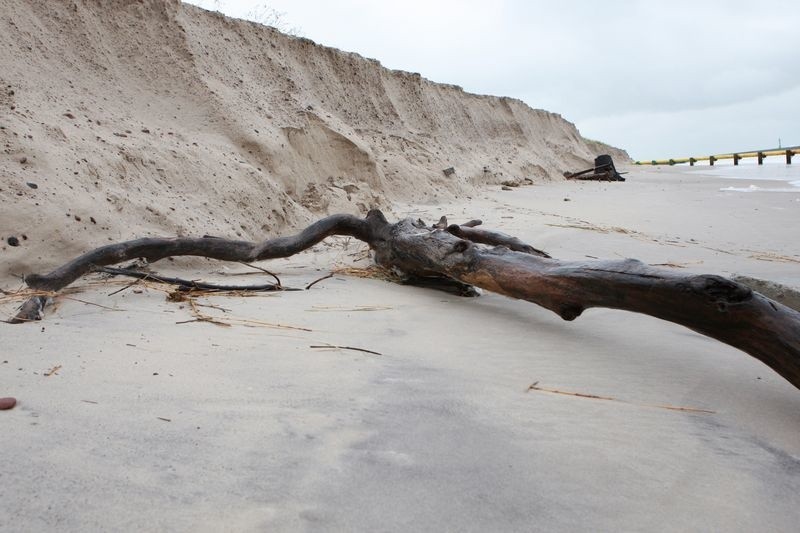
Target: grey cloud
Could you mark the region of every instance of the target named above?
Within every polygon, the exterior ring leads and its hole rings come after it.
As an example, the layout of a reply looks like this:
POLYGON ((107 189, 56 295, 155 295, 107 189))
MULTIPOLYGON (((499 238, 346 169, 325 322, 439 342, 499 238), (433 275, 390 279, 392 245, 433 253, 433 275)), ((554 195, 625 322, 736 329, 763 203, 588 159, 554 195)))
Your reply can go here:
MULTIPOLYGON (((460 85, 470 92, 518 97, 534 107, 547 109, 590 129, 588 135, 645 153, 677 140, 656 142, 656 137, 678 130, 671 124, 690 122, 701 116, 722 120, 717 130, 712 123, 692 130, 704 133, 707 146, 712 138, 728 137, 737 131, 727 122, 728 113, 751 117, 753 131, 783 131, 800 145, 797 110, 782 95, 796 93, 800 83, 797 53, 800 48, 800 13, 794 1, 776 0, 764 6, 748 1, 620 0, 601 2, 585 0, 534 1, 514 0, 407 0, 401 3, 360 0, 276 0, 269 3, 287 14, 288 23, 302 28, 304 35, 318 42, 380 60, 387 67, 417 72, 435 81, 460 85), (622 127, 639 132, 635 135, 623 135, 622 127), (646 148, 643 139, 652 139, 650 148, 646 148), (644 132, 649 122, 655 126, 644 132)), ((221 10, 241 15, 261 0, 218 0, 221 10)), ((746 134, 738 133, 742 143, 746 134)))

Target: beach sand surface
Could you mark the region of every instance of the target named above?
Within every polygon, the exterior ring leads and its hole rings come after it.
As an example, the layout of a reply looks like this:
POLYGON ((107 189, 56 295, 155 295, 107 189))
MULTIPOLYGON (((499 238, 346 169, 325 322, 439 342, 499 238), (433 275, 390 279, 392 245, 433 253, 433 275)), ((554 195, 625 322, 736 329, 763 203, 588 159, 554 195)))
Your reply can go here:
MULTIPOLYGON (((735 349, 671 323, 615 310, 591 309, 572 323, 534 305, 488 293, 473 299, 340 273, 304 291, 250 296, 208 296, 197 300, 199 313, 218 317, 229 327, 196 320, 189 302, 170 302, 156 285, 137 285, 109 296, 129 283, 86 278, 42 322, 1 327, 4 349, 0 361, 0 396, 16 396, 19 405, 0 414, 0 531, 277 531, 515 531, 548 530, 716 531, 795 531, 800 514, 800 392, 760 362, 735 349)), ((436 204, 392 203, 389 214, 435 220, 444 213, 452 222, 481 217, 486 226, 514 234, 560 259, 635 258, 676 272, 750 276, 800 288, 798 221, 800 193, 751 194, 719 191, 731 181, 679 170, 635 168, 625 183, 559 182, 502 191, 484 186, 468 201, 436 204)), ((341 266, 367 267, 364 245, 337 237, 289 259, 261 263, 290 287, 302 287, 341 266)), ((254 283, 241 264, 159 262, 152 269, 185 277, 254 283)))

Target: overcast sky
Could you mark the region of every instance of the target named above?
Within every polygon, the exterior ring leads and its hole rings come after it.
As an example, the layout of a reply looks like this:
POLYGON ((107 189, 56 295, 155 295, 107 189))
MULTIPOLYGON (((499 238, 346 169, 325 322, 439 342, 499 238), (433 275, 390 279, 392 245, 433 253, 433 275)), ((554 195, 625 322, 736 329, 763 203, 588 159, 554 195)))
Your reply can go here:
POLYGON ((429 80, 460 85, 469 92, 517 97, 531 106, 557 112, 577 125, 583 135, 627 149, 634 159, 666 158, 776 147, 780 138, 783 146, 800 145, 800 8, 796 1, 624 0, 404 0, 392 2, 365 0, 191 0, 196 4, 244 19, 254 11, 263 14, 265 5, 284 14, 281 24, 316 42, 377 59, 386 67, 420 73, 429 80))

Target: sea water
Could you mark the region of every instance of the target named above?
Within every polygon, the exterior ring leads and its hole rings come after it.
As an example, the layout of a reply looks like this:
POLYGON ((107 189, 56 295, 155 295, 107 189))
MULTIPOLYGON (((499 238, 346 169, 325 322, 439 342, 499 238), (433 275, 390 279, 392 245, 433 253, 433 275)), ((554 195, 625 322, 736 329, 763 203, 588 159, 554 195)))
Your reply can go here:
POLYGON ((758 165, 755 158, 740 161, 738 165, 733 165, 732 161, 717 161, 714 166, 694 167, 695 172, 720 178, 742 180, 750 183, 744 183, 740 186, 729 186, 721 188, 721 191, 750 193, 755 192, 783 192, 800 193, 800 156, 795 157, 792 165, 787 165, 783 156, 764 159, 764 164, 758 165))

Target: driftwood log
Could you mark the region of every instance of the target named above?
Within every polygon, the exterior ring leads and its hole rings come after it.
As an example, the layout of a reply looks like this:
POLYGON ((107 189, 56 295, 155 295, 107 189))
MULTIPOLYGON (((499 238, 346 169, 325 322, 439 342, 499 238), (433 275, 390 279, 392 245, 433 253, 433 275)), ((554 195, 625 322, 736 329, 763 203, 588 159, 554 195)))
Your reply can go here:
MULTIPOLYGON (((445 278, 537 304, 554 312, 565 320, 574 320, 587 308, 604 307, 641 313, 676 323, 735 347, 762 361, 796 387, 800 389, 800 313, 760 294, 743 285, 715 275, 681 275, 650 267, 637 260, 571 262, 555 260, 544 252, 502 233, 479 229, 480 221, 471 221, 462 225, 448 225, 444 217, 432 226, 409 219, 390 224, 379 210, 371 210, 364 219, 349 215, 333 215, 315 222, 298 234, 257 243, 216 238, 144 238, 97 248, 44 275, 33 274, 26 277, 27 286, 42 291, 59 291, 84 275, 105 266, 139 258, 152 262, 171 256, 200 256, 227 261, 250 262, 291 256, 333 235, 351 236, 369 244, 378 264, 414 278, 445 278)), ((42 319, 47 296, 37 296, 24 303, 12 323, 42 319)))
POLYGON ((625 181, 625 179, 615 172, 609 171, 602 171, 591 174, 581 173, 574 174, 566 173, 564 174, 565 178, 569 180, 592 181, 608 181, 610 182, 625 181))

